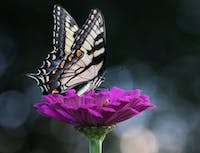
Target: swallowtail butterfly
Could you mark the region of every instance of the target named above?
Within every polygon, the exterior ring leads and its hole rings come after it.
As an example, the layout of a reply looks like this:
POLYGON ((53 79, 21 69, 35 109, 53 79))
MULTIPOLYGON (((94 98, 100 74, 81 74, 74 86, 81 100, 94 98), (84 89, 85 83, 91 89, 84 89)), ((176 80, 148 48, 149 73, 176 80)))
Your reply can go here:
POLYGON ((103 81, 104 64, 106 54, 105 49, 106 34, 105 31, 105 24, 103 16, 99 9, 92 9, 84 25, 80 29, 74 19, 70 15, 64 8, 58 5, 55 5, 53 11, 54 22, 53 37, 53 51, 49 53, 43 62, 42 66, 40 66, 37 73, 31 73, 26 75, 36 80, 38 85, 42 89, 43 94, 56 93, 64 93, 68 89, 75 89, 78 94, 80 95, 89 90, 97 88, 103 81))

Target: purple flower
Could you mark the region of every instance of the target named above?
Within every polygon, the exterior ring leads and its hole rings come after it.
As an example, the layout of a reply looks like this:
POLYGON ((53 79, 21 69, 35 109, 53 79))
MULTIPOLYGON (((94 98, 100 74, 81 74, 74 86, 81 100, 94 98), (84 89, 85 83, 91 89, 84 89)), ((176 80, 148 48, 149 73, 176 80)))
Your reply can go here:
POLYGON ((108 90, 103 90, 96 92, 92 90, 80 96, 76 94, 75 90, 67 90, 65 96, 57 94, 51 94, 42 96, 42 98, 40 102, 34 105, 40 113, 46 116, 49 116, 53 118, 58 119, 70 124, 77 126, 87 126, 104 125, 108 125, 117 123, 128 119, 138 114, 142 111, 147 109, 157 107, 150 103, 149 97, 145 95, 141 95, 141 91, 139 89, 135 90, 130 90, 126 91, 117 87, 113 87, 112 89, 108 90))

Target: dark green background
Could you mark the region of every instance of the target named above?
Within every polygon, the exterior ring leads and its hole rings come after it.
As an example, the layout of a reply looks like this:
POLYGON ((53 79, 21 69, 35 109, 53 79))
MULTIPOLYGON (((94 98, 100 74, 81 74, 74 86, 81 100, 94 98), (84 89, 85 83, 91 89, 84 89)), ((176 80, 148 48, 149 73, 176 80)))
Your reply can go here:
MULTIPOLYGON (((104 0, 99 1, 85 0, 80 1, 74 0, 70 1, 24 0, 6 0, 0 2, 0 119, 0 152, 11 153, 78 153, 87 152, 87 140, 76 132, 72 127, 61 122, 38 116, 37 112, 32 107, 33 104, 39 101, 41 94, 34 81, 29 79, 24 76, 27 72, 36 72, 42 61, 52 49, 52 35, 53 23, 52 10, 54 4, 60 4, 72 15, 80 26, 84 23, 91 8, 98 8, 103 12, 106 23, 107 35, 107 63, 106 79, 103 86, 108 87, 115 85, 128 89, 141 88, 146 94, 150 95, 152 102, 158 106, 158 109, 145 112, 130 121, 119 124, 115 131, 108 136, 105 142, 105 153, 128 153, 119 148, 123 140, 122 138, 127 129, 144 129, 151 132, 157 142, 156 145, 159 153, 185 152, 183 153, 200 153, 199 140, 200 134, 199 130, 200 124, 200 76, 200 0, 194 0, 126 0, 116 1, 112 0, 108 1, 104 0)), ((148 147, 145 140, 141 147, 148 147)))

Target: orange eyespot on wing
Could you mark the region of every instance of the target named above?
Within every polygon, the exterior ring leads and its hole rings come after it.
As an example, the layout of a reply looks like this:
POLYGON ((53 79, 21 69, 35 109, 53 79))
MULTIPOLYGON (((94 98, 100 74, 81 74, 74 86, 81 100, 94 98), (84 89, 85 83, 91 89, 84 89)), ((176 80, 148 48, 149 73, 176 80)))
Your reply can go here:
POLYGON ((73 54, 72 54, 68 56, 68 61, 72 61, 72 60, 74 56, 73 54))
POLYGON ((65 64, 65 61, 62 61, 60 65, 60 68, 64 68, 65 64))
POLYGON ((79 57, 81 57, 83 55, 83 51, 79 50, 76 51, 76 56, 79 57))

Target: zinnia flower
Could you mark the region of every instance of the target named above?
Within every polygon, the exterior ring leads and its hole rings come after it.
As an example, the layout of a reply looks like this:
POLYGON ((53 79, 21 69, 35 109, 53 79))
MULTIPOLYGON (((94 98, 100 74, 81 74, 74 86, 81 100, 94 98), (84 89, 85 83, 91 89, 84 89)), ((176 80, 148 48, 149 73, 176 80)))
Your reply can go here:
POLYGON ((157 107, 150 103, 149 97, 145 95, 141 95, 141 91, 139 89, 135 90, 130 90, 126 91, 116 87, 114 87, 109 90, 103 90, 95 92, 93 89, 87 92, 80 96, 76 94, 75 89, 67 90, 64 96, 59 94, 51 94, 42 96, 42 98, 40 102, 34 105, 41 114, 63 121, 70 124, 74 125, 76 129, 82 133, 88 138, 89 142, 89 153, 102 153, 102 143, 105 137, 112 129, 114 124, 128 119, 138 114, 142 111, 147 109, 157 107))
POLYGON ((67 90, 65 96, 58 94, 51 94, 42 96, 42 98, 40 102, 34 105, 41 114, 57 119, 58 119, 75 126, 96 126, 111 125, 128 119, 138 114, 142 111, 150 108, 154 108, 156 105, 151 104, 148 96, 144 95, 141 95, 141 91, 139 89, 126 91, 117 87, 114 87, 109 90, 102 90, 96 92, 92 90, 80 96, 76 94, 75 90, 71 89, 72 90, 67 90))

